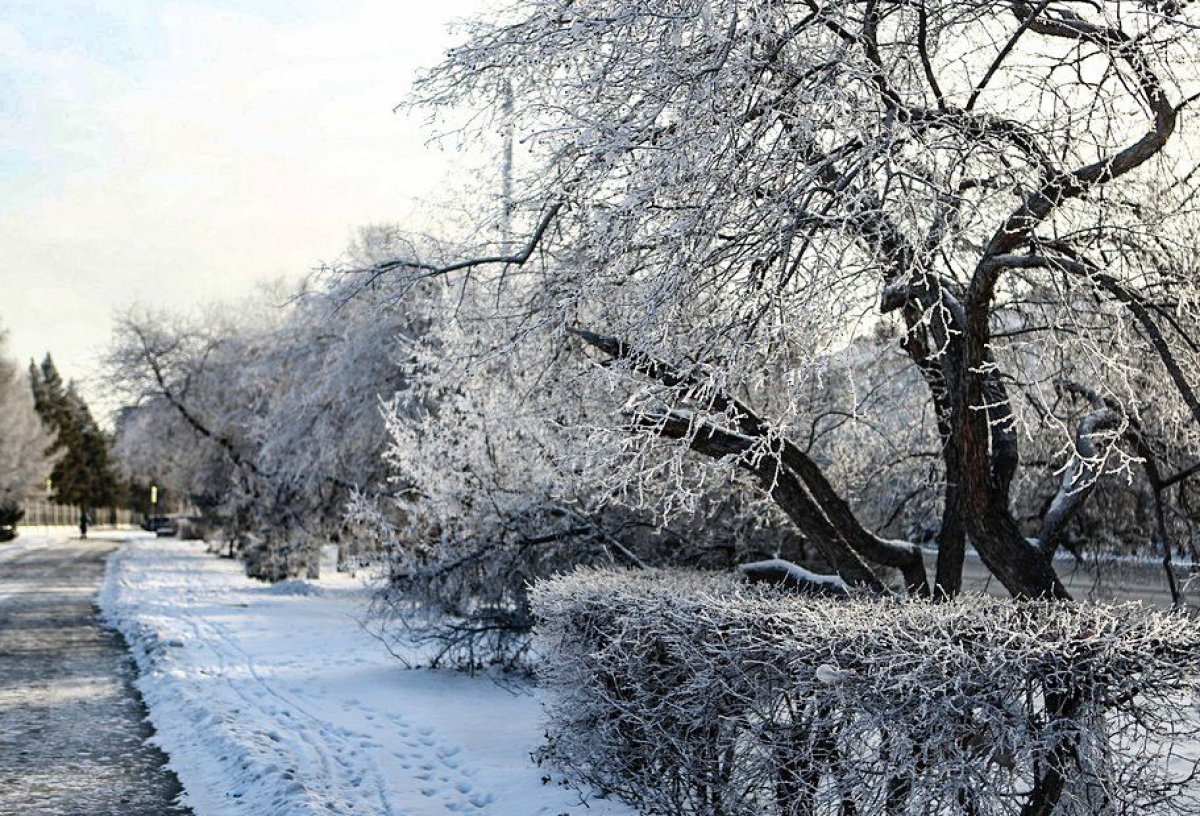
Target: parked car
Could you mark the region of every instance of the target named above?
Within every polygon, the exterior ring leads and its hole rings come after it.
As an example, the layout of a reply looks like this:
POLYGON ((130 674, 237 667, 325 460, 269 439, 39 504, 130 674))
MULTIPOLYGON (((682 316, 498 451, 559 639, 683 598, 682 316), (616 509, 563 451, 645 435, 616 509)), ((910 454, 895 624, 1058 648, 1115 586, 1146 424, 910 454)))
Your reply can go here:
POLYGON ((179 530, 178 523, 176 519, 166 516, 149 516, 141 525, 143 529, 153 532, 160 537, 177 535, 179 530))
POLYGON ((17 525, 25 515, 25 511, 15 504, 11 503, 0 505, 0 542, 11 541, 17 537, 17 525))

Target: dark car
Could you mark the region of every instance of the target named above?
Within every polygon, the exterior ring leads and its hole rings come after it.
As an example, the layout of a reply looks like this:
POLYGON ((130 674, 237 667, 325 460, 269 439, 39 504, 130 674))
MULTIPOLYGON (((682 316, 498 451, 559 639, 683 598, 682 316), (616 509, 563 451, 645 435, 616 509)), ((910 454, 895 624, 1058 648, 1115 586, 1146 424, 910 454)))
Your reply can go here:
POLYGON ((166 516, 151 516, 146 519, 141 526, 145 530, 153 532, 158 536, 173 536, 178 534, 178 523, 176 519, 166 516))

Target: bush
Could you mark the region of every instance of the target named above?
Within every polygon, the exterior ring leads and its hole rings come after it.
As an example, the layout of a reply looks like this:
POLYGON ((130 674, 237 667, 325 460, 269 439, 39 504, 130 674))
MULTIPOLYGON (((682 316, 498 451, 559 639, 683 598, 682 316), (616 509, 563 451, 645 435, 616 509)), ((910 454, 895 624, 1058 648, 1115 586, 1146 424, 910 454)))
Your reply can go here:
POLYGON ((1006 601, 972 595, 950 604, 876 599, 838 600, 791 596, 729 577, 582 570, 538 585, 534 593, 550 723, 541 758, 565 769, 575 780, 614 793, 649 814, 939 814, 1050 814, 1197 813, 1195 711, 1200 634, 1186 616, 1124 606, 1006 601))

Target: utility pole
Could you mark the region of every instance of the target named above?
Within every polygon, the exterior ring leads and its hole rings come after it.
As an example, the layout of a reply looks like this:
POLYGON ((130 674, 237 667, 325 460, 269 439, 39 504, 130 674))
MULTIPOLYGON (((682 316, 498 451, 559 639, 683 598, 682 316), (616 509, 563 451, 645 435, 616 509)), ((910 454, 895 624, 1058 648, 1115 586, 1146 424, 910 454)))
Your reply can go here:
POLYGON ((504 85, 502 108, 502 137, 503 141, 501 169, 502 175, 501 206, 501 218, 500 223, 502 248, 505 253, 509 250, 512 232, 513 192, 513 149, 514 127, 513 123, 514 103, 511 81, 506 81, 504 85))

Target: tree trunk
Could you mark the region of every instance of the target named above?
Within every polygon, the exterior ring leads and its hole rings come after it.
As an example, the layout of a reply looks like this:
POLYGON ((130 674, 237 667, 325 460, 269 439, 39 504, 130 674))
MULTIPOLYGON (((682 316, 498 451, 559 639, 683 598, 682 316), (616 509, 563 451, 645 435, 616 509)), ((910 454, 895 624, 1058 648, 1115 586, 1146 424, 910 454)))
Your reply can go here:
POLYGON ((961 592, 966 543, 965 510, 964 496, 958 482, 957 456, 948 450, 945 457, 947 468, 943 510, 941 524, 937 538, 938 546, 935 581, 934 598, 940 600, 951 600, 961 592))
POLYGON ((962 485, 965 501, 964 526, 971 541, 986 566, 1015 598, 1051 598, 1069 600, 1070 596, 1052 568, 1050 560, 1042 550, 1024 537, 1008 506, 1008 484, 1006 480, 997 481, 990 453, 991 431, 987 410, 982 410, 985 395, 984 374, 966 368, 960 373, 962 386, 955 391, 955 435, 962 461, 962 485))

